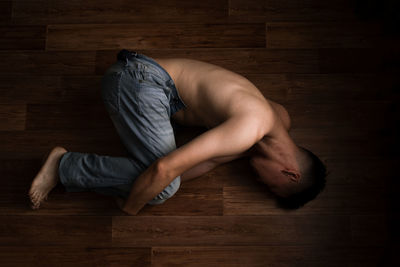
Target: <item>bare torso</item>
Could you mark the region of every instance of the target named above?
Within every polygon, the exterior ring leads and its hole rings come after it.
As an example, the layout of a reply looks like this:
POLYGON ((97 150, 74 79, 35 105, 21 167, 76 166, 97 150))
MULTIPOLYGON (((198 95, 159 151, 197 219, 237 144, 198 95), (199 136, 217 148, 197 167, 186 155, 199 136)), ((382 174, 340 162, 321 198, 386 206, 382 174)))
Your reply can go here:
POLYGON ((154 58, 170 75, 174 82, 181 98, 187 107, 174 114, 171 119, 180 124, 203 126, 211 128, 223 122, 236 114, 253 111, 259 111, 267 107, 270 103, 255 86, 249 80, 242 76, 226 69, 209 63, 190 59, 180 58, 154 58))

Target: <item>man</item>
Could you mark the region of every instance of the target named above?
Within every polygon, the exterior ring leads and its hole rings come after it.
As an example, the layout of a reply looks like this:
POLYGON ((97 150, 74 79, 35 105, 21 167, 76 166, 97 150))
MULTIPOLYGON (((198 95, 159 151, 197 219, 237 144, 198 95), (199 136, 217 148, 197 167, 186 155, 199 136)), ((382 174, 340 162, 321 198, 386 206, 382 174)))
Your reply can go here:
POLYGON ((250 163, 259 175, 258 179, 267 185, 285 207, 296 208, 311 200, 323 189, 325 182, 325 166, 313 153, 295 144, 289 135, 290 121, 289 115, 283 106, 265 98, 259 90, 246 78, 221 67, 201 61, 181 58, 151 58, 133 51, 123 49, 118 53, 117 62, 108 68, 102 79, 102 96, 107 110, 120 137, 131 157, 114 157, 68 151, 61 147, 54 148, 50 153, 45 163, 33 181, 29 193, 34 209, 38 208, 59 179, 68 192, 91 190, 100 193, 116 196, 117 202, 121 209, 129 214, 134 215, 146 204, 156 205, 162 203, 175 194, 182 182, 202 175, 220 164, 242 157, 250 157, 250 163), (176 148, 173 128, 174 124, 206 126, 208 130, 183 146, 176 148))

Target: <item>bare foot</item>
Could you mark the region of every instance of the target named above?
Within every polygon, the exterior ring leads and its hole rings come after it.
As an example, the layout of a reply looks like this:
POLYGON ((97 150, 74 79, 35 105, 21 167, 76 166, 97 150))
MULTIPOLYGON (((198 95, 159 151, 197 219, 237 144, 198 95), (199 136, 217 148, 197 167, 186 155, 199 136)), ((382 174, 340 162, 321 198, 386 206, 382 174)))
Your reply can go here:
POLYGON ((59 180, 58 169, 59 162, 61 157, 67 151, 64 147, 57 146, 52 149, 49 153, 47 158, 44 164, 34 179, 31 185, 29 192, 29 196, 32 203, 31 208, 34 209, 38 209, 40 205, 43 200, 47 200, 48 193, 56 186, 59 180))

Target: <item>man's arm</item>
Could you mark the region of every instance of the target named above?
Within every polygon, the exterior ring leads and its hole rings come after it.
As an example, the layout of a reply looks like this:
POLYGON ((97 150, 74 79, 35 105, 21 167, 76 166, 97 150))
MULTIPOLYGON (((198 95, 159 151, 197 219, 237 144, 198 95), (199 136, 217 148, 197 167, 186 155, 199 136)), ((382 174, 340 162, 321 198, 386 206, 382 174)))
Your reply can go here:
POLYGON ((226 163, 234 160, 240 158, 249 156, 249 150, 246 150, 246 151, 236 155, 219 157, 209 159, 198 164, 194 166, 180 175, 181 179, 181 182, 183 182, 199 177, 212 170, 218 166, 224 163, 226 163))
POLYGON ((124 206, 124 211, 130 214, 136 214, 145 204, 156 196, 178 176, 194 166, 208 159, 238 154, 244 152, 261 139, 272 126, 273 122, 273 115, 259 114, 245 114, 231 117, 230 119, 198 136, 191 141, 154 162, 151 166, 142 173, 134 183, 129 196, 124 206))

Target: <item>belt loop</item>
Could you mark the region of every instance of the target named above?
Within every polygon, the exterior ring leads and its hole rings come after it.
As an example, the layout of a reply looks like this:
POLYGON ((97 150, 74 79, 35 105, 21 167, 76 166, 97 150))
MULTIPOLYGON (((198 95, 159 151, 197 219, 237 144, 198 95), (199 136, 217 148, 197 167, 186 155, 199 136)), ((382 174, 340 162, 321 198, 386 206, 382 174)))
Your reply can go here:
POLYGON ((120 50, 117 56, 117 60, 121 60, 124 61, 125 59, 126 63, 126 67, 128 64, 128 60, 134 57, 137 57, 138 53, 135 51, 131 51, 124 49, 120 50))

